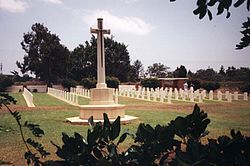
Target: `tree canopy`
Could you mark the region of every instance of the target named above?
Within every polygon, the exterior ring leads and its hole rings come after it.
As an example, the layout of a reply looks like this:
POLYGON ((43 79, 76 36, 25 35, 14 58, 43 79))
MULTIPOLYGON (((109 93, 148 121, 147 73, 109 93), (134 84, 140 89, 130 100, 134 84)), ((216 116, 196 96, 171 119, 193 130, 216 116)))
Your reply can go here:
POLYGON ((23 40, 21 43, 23 49, 26 53, 23 59, 23 63, 15 62, 20 69, 22 73, 30 72, 35 74, 37 78, 38 78, 44 81, 49 84, 59 81, 57 80, 66 76, 69 57, 69 50, 64 46, 60 43, 60 39, 56 34, 52 34, 44 24, 36 23, 31 27, 32 31, 27 33, 24 33, 23 40))
POLYGON ((155 77, 162 78, 167 77, 168 73, 168 71, 169 67, 168 67, 163 64, 159 63, 155 63, 150 66, 148 66, 147 73, 150 77, 155 77))
MULTIPOLYGON (((97 51, 96 48, 96 39, 93 35, 91 39, 91 40, 85 42, 85 45, 80 45, 76 48, 74 50, 71 55, 71 68, 70 75, 69 75, 71 78, 79 81, 83 78, 96 78, 97 51)), ((130 69, 130 60, 129 53, 125 44, 117 42, 112 37, 110 38, 106 38, 104 39, 105 47, 105 57, 106 71, 106 75, 112 77, 116 77, 121 81, 123 82, 128 80, 129 73, 130 69)))
POLYGON ((173 73, 174 77, 179 78, 186 78, 187 76, 187 68, 186 70, 185 66, 181 65, 182 66, 178 67, 177 68, 173 73))

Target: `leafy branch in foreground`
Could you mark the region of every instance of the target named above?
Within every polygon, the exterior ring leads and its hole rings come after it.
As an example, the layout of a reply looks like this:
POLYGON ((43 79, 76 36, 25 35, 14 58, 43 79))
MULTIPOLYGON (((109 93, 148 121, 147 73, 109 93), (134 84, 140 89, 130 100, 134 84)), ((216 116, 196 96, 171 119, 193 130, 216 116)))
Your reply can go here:
MULTIPOLYGON (((209 18, 209 20, 212 20, 213 16, 212 15, 211 8, 217 5, 217 15, 220 15, 226 12, 226 18, 229 18, 231 15, 230 10, 232 6, 235 8, 237 8, 241 6, 245 3, 246 5, 247 11, 250 11, 250 0, 236 0, 233 4, 233 0, 197 0, 196 2, 197 8, 193 10, 194 15, 198 15, 199 17, 199 19, 203 19, 207 14, 209 18)), ((240 32, 245 36, 242 37, 240 42, 236 45, 236 49, 242 49, 249 46, 250 44, 250 19, 248 18, 247 17, 248 20, 247 21, 243 23, 243 28, 245 28, 245 30, 240 32)), ((173 2, 177 0, 175 0, 170 0, 170 2, 173 2)))
POLYGON ((35 153, 33 153, 30 147, 30 146, 34 148, 36 150, 35 151, 39 152, 42 158, 47 156, 51 154, 50 153, 43 149, 45 148, 40 143, 36 142, 30 138, 29 138, 26 140, 24 135, 23 128, 28 128, 32 133, 35 137, 40 137, 44 135, 44 131, 36 124, 30 123, 27 121, 26 120, 24 124, 21 123, 21 116, 19 112, 17 111, 12 111, 9 107, 8 105, 12 103, 15 104, 16 102, 16 100, 12 97, 5 93, 0 93, 0 108, 2 108, 4 106, 13 117, 16 121, 18 125, 22 140, 25 146, 27 151, 25 152, 24 156, 27 161, 27 163, 28 165, 32 163, 34 163, 34 165, 40 165, 43 163, 40 161, 40 157, 35 153))
POLYGON ((64 133, 62 138, 63 143, 62 147, 52 143, 57 149, 56 153, 62 160, 54 161, 50 161, 49 165, 99 165, 134 166, 138 165, 155 166, 161 165, 172 166, 198 166, 215 165, 222 166, 226 165, 231 166, 231 165, 246 166, 250 161, 250 137, 245 137, 239 132, 231 131, 231 137, 225 136, 221 136, 216 139, 208 139, 206 145, 200 140, 208 135, 207 127, 210 122, 206 113, 202 112, 196 104, 193 112, 185 117, 178 117, 166 125, 158 125, 154 128, 149 124, 140 123, 134 136, 126 131, 123 135, 120 132, 120 116, 111 124, 106 114, 104 114, 104 122, 103 124, 99 122, 95 124, 93 121, 93 117, 88 120, 92 128, 88 130, 87 139, 77 133, 72 137, 64 133), (126 150, 120 152, 118 146, 126 140, 127 136, 132 136, 134 143, 126 150), (117 142, 116 140, 119 136, 121 135, 117 142))
POLYGON ((109 120, 108 116, 104 113, 104 122, 94 123, 92 116, 88 121, 91 127, 88 131, 86 139, 78 133, 74 133, 74 137, 62 132, 62 137, 63 145, 61 146, 51 143, 57 148, 56 155, 61 159, 53 161, 51 160, 42 162, 39 157, 47 157, 50 153, 43 149, 45 148, 41 144, 29 138, 26 141, 23 134, 22 128, 26 127, 31 130, 34 136, 39 137, 45 134, 38 125, 26 122, 21 126, 21 115, 17 112, 12 112, 7 105, 1 103, 1 106, 4 105, 16 120, 19 126, 22 138, 27 150, 25 157, 28 164, 56 166, 60 165, 71 166, 83 165, 90 166, 139 166, 143 165, 148 166, 208 166, 212 165, 221 166, 248 166, 250 162, 250 138, 242 135, 240 131, 231 130, 231 136, 220 136, 215 139, 207 139, 206 143, 202 143, 205 138, 209 133, 206 129, 210 121, 206 113, 201 110, 196 104, 192 113, 184 117, 179 116, 166 125, 157 125, 153 127, 149 124, 140 123, 138 127, 136 133, 132 134, 128 132, 121 134, 121 125, 119 116, 112 124, 109 120), (134 141, 134 143, 124 150, 119 150, 119 146, 126 140, 127 136, 131 136, 134 141), (40 155, 31 152, 30 146, 34 148, 40 155))

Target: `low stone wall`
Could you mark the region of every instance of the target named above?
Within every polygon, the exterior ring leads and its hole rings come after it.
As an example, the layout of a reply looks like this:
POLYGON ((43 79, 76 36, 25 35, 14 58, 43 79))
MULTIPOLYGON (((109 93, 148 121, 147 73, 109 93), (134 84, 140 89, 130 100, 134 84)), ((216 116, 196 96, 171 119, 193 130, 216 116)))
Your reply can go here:
POLYGON ((6 89, 6 92, 10 92, 15 93, 22 92, 23 90, 23 85, 13 85, 9 87, 6 89))
POLYGON ((35 92, 46 93, 47 91, 47 85, 27 85, 26 88, 31 92, 35 92))
POLYGON ((21 95, 23 95, 25 100, 28 107, 35 107, 34 103, 33 102, 33 94, 25 88, 24 89, 23 94, 21 95))

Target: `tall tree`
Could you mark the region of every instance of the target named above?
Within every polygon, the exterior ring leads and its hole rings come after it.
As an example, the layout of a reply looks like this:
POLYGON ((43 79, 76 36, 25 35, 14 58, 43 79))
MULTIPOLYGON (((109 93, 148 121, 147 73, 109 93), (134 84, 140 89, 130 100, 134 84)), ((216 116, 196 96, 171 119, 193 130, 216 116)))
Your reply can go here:
POLYGON ((168 76, 168 71, 169 67, 168 67, 163 64, 159 63, 155 63, 150 66, 148 66, 147 73, 150 77, 154 77, 163 78, 168 76))
POLYGON ((136 62, 135 60, 131 66, 130 75, 130 81, 140 81, 140 80, 144 75, 144 70, 143 65, 141 61, 137 59, 136 62))
MULTIPOLYGON (((112 38, 106 38, 104 39, 105 47, 105 59, 106 71, 106 75, 112 77, 116 77, 121 81, 123 82, 128 80, 128 78, 130 67, 130 59, 128 51, 126 46, 122 43, 120 43, 116 41, 111 37, 112 38)), ((71 62, 72 66, 71 68, 70 75, 73 79, 78 80, 89 77, 92 78, 96 78, 96 66, 97 60, 96 62, 97 57, 96 46, 96 39, 93 35, 89 43, 87 40, 84 45, 79 45, 72 53, 71 57, 72 61, 71 62)))
POLYGON ((67 73, 67 69, 69 58, 69 50, 64 46, 60 43, 60 39, 56 34, 52 34, 44 24, 36 23, 31 27, 32 31, 27 33, 24 33, 23 40, 21 43, 23 49, 26 53, 23 59, 23 63, 17 61, 16 63, 19 69, 20 68, 22 73, 30 72, 35 74, 38 79, 45 81, 49 85, 58 81, 58 79, 61 79, 65 77, 67 73))
MULTIPOLYGON (((235 0, 233 3, 233 0, 196 0, 197 7, 193 12, 194 14, 199 16, 199 19, 203 19, 207 14, 209 18, 209 20, 212 20, 212 12, 210 11, 215 11, 217 10, 217 15, 220 15, 225 12, 227 13, 226 18, 229 18, 231 15, 230 10, 232 6, 235 8, 237 8, 242 5, 245 4, 248 11, 250 11, 250 0, 235 0), (218 9, 213 10, 210 9, 215 6, 218 5, 217 8, 218 9)), ((249 17, 246 19, 248 20, 243 23, 242 22, 244 30, 240 32, 244 35, 242 36, 240 43, 236 45, 236 49, 242 49, 246 47, 250 46, 250 19, 249 17)), ((170 0, 170 2, 173 2, 177 0, 175 0, 170 0)))
POLYGON ((181 65, 180 68, 178 66, 177 69, 173 72, 174 76, 174 77, 179 78, 186 78, 187 76, 187 68, 186 70, 185 66, 181 65))

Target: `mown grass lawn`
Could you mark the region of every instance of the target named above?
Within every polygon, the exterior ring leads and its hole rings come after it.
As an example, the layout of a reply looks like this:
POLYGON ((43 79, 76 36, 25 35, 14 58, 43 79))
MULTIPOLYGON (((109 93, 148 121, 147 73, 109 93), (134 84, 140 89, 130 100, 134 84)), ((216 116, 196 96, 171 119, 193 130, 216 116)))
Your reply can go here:
MULTIPOLYGON (((27 120, 39 124, 45 132, 44 136, 36 140, 44 144, 44 145, 50 152, 54 154, 55 148, 50 142, 51 141, 60 145, 62 144, 61 137, 61 133, 65 132, 72 136, 75 131, 79 133, 85 137, 89 126, 72 125, 66 122, 66 118, 80 115, 79 114, 79 109, 44 93, 34 93, 34 101, 36 106, 38 107, 28 111, 21 111, 22 118, 22 122, 27 120), (46 109, 37 109, 42 106, 46 106, 46 109)), ((192 112, 193 103, 173 103, 172 105, 156 102, 150 102, 123 97, 119 97, 119 104, 126 104, 126 114, 139 117, 139 119, 130 124, 124 125, 122 127, 122 132, 128 129, 133 133, 135 133, 139 123, 148 123, 154 126, 158 124, 165 125, 178 116, 185 116, 192 112)), ((209 137, 216 137, 223 134, 229 135, 231 129, 241 130, 245 135, 250 136, 250 101, 236 101, 232 103, 221 102, 223 103, 216 102, 205 104, 200 104, 201 108, 206 112, 211 120, 208 130, 210 131, 209 137)), ((24 165, 25 163, 23 156, 25 148, 21 140, 20 133, 17 124, 10 114, 6 113, 1 113, 0 116, 0 161, 12 162, 15 165, 24 165)), ((25 107, 26 104, 22 97, 21 93, 10 94, 18 100, 17 105, 25 107)), ((122 145, 121 149, 127 147, 133 142, 130 138, 122 145)), ((89 99, 84 98, 80 98, 79 103, 88 105, 89 99)), ((25 136, 29 137, 33 136, 25 129, 25 136)))

